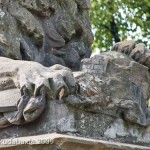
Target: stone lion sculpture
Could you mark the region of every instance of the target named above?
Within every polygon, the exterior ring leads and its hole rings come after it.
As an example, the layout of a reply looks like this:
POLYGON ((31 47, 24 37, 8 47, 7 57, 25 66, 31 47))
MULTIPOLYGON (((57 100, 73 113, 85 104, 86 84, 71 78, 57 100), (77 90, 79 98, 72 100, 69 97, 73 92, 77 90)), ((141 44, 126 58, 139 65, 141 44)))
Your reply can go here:
POLYGON ((85 0, 81 1, 77 0, 64 1, 56 0, 33 0, 29 1, 15 0, 0 0, 0 56, 7 57, 7 58, 39 62, 45 66, 53 66, 50 68, 45 68, 39 64, 31 62, 15 61, 9 59, 1 58, 1 94, 5 102, 2 101, 0 126, 1 128, 9 126, 12 124, 18 125, 33 121, 42 113, 45 105, 45 100, 48 95, 53 99, 62 97, 72 93, 75 85, 75 80, 72 76, 72 72, 66 68, 58 65, 54 66, 53 65, 58 64, 69 67, 73 70, 79 70, 82 59, 90 56, 91 52, 91 45, 93 40, 93 36, 91 30, 88 13, 88 10, 90 6, 90 0, 85 0), (12 93, 9 97, 10 92, 12 93), (8 65, 12 63, 12 65, 8 65))
POLYGON ((24 0, 26 1, 18 0, 1 0, 0 7, 0 55, 6 57, 14 59, 34 61, 39 62, 45 66, 51 66, 55 64, 60 64, 68 67, 74 70, 78 70, 80 66, 81 59, 85 58, 90 57, 91 53, 91 45, 93 40, 93 36, 91 30, 90 22, 89 21, 88 10, 90 6, 90 0, 85 0, 81 1, 77 0, 39 0, 24 0))
POLYGON ((18 125, 26 123, 33 121, 38 118, 44 109, 46 104, 46 99, 59 99, 72 93, 74 93, 76 84, 75 85, 75 80, 70 69, 67 68, 60 65, 56 65, 47 68, 35 62, 21 61, 17 60, 13 60, 6 58, 0 57, 1 64, 0 69, 0 95, 2 96, 1 105, 1 113, 2 111, 0 122, 0 128, 9 126, 13 124, 18 125))
MULTIPOLYGON (((51 117, 56 121, 51 128, 48 122, 48 129, 46 128, 46 133, 54 129, 64 133, 69 132, 77 133, 86 136, 103 136, 108 135, 115 138, 121 131, 123 138, 125 134, 119 127, 125 128, 132 125, 131 129, 142 130, 141 136, 145 135, 146 129, 150 124, 150 115, 148 103, 150 95, 150 80, 149 76, 150 62, 150 53, 144 44, 137 44, 133 41, 125 41, 117 43, 112 47, 112 51, 100 54, 90 58, 91 52, 91 46, 93 39, 88 15, 88 11, 90 4, 90 0, 29 0, 0 0, 0 57, 0 91, 0 128, 5 128, 14 125, 23 125, 37 120, 49 104, 49 101, 59 102, 60 104, 58 108, 62 109, 60 105, 64 105, 66 113, 67 119, 64 116, 60 119, 51 117), (122 119, 121 126, 116 120, 122 119), (73 115, 68 117, 70 110, 73 115), (65 122, 69 121, 69 125, 65 122)), ((12 131, 3 129, 0 134, 12 131)), ((131 130, 127 137, 130 135, 137 137, 131 130)), ((22 128, 18 135, 22 135, 22 128)), ((55 112, 52 116, 57 116, 55 112)), ((59 115, 63 114, 62 110, 59 115)), ((44 121, 44 128, 46 123, 44 121)), ((51 114, 45 114, 48 116, 51 114)))
MULTIPOLYGON (((51 67, 45 67, 35 62, 29 61, 12 60, 7 58, 2 57, 0 58, 1 64, 0 68, 1 86, 1 94, 5 101, 11 101, 13 95, 14 96, 12 106, 5 106, 3 103, 1 110, 1 114, 0 127, 2 128, 12 125, 18 125, 31 122, 38 118, 44 110, 46 104, 46 100, 55 99, 64 99, 64 102, 75 107, 81 107, 86 108, 86 111, 91 111, 97 113, 106 112, 117 117, 120 117, 130 122, 145 126, 149 125, 149 117, 148 104, 150 83, 149 80, 148 68, 136 62, 132 59, 125 55, 117 52, 109 52, 82 60, 81 71, 77 72, 73 72, 69 69, 60 65, 55 65, 51 67), (11 91, 10 97, 8 96, 11 91)), ((130 40, 128 46, 130 49, 130 40)), ((123 45, 124 41, 120 44, 123 45)))

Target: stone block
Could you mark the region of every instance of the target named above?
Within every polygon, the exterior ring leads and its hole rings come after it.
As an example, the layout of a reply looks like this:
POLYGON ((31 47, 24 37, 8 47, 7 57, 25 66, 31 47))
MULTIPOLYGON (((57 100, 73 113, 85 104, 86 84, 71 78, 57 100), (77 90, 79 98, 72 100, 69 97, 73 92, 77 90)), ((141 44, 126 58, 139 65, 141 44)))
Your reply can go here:
POLYGON ((0 150, 43 150, 48 150, 46 149, 55 150, 136 150, 150 150, 150 148, 142 146, 127 144, 117 142, 113 142, 101 140, 96 140, 88 138, 84 138, 72 136, 65 135, 59 134, 52 133, 54 134, 36 135, 38 136, 23 137, 11 139, 5 139, 1 140, 0 150))

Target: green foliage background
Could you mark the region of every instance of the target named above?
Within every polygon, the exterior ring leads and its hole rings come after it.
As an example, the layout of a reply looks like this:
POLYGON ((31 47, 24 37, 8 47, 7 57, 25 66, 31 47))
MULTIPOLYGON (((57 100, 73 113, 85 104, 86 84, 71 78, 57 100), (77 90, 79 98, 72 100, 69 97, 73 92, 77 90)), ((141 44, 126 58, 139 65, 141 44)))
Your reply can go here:
POLYGON ((101 50, 99 51, 105 50, 109 50, 110 48, 113 44, 122 40, 126 40, 128 36, 129 36, 138 42, 144 42, 149 48, 149 45, 148 40, 150 43, 150 0, 91 0, 92 4, 92 8, 90 11, 90 15, 92 26, 95 36, 95 41, 93 45, 93 50, 94 48, 98 48, 101 50), (136 32, 140 30, 139 29, 141 30, 141 36, 137 35, 135 38, 136 32))

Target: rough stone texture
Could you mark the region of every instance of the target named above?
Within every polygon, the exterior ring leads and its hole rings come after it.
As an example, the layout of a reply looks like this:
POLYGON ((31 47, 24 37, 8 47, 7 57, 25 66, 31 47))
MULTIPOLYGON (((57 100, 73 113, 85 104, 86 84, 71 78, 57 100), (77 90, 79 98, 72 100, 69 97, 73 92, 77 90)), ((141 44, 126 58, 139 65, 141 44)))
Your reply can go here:
MULTIPOLYGON (((145 125, 149 125, 149 120, 148 103, 149 95, 150 81, 149 77, 148 68, 134 61, 126 56, 119 53, 112 52, 108 52, 100 55, 94 56, 95 57, 89 59, 85 59, 82 61, 83 63, 82 67, 83 71, 93 75, 95 75, 101 79, 101 83, 97 85, 97 83, 92 85, 92 79, 88 78, 84 78, 83 81, 79 81, 79 84, 89 86, 88 89, 93 89, 96 91, 98 91, 96 95, 100 94, 105 93, 105 96, 103 101, 103 105, 102 109, 107 108, 107 114, 109 109, 108 108, 112 109, 111 114, 116 116, 116 114, 121 115, 125 120, 145 126, 145 125)), ((87 92, 87 87, 85 88, 87 92)))
POLYGON ((4 112, 13 111, 17 110, 17 103, 21 96, 20 91, 19 89, 8 89, 10 90, 5 90, 0 92, 1 99, 0 100, 0 112, 4 112))
POLYGON ((27 150, 25 149, 32 150, 48 150, 46 149, 55 150, 150 150, 150 148, 148 147, 120 143, 117 142, 117 143, 107 141, 99 140, 95 140, 87 138, 76 137, 58 134, 49 134, 45 135, 33 136, 22 138, 24 137, 12 139, 4 139, 0 141, 2 143, 0 146, 0 150, 27 150), (8 142, 8 145, 4 145, 7 144, 8 142))
POLYGON ((34 62, 14 60, 8 59, 9 58, 0 57, 0 93, 1 101, 0 105, 1 109, 0 120, 0 128, 7 127, 13 124, 18 125, 31 122, 38 118, 43 111, 45 107, 47 99, 61 99, 63 97, 74 93, 76 85, 75 80, 70 69, 67 68, 60 65, 55 65, 51 67, 45 67, 38 63, 34 62))
POLYGON ((112 47, 112 51, 116 51, 127 54, 128 56, 132 58, 139 63, 145 65, 143 66, 147 66, 150 70, 150 50, 146 48, 145 44, 141 43, 137 44, 132 40, 128 41, 124 41, 117 43, 112 47))
POLYGON ((0 56, 8 57, 14 59, 28 60, 32 60, 40 63, 46 66, 51 66, 55 64, 61 64, 75 70, 79 69, 81 59, 88 57, 90 57, 91 51, 91 45, 93 40, 93 36, 91 30, 88 13, 88 10, 90 6, 90 0, 52 0, 23 0, 0 0, 0 56))
MULTIPOLYGON (((9 64, 12 69, 11 70, 13 73, 12 62, 15 69, 15 74, 24 74, 28 82, 22 82, 26 84, 20 84, 20 81, 25 81, 21 78, 17 78, 20 85, 25 85, 32 97, 32 91, 27 83, 30 81, 35 84, 35 90, 50 85, 50 87, 56 87, 59 89, 67 84, 67 88, 61 93, 61 90, 57 90, 60 92, 54 92, 56 88, 52 88, 53 92, 46 91, 49 97, 46 97, 46 104, 44 108, 44 112, 37 115, 35 121, 30 123, 17 126, 13 126, 6 128, 0 130, 0 139, 11 138, 41 134, 53 133, 53 132, 72 135, 79 136, 110 140, 119 141, 129 143, 134 143, 144 145, 149 145, 150 141, 150 132, 149 121, 150 115, 147 103, 149 98, 149 90, 150 86, 148 68, 136 62, 124 54, 116 52, 107 52, 82 61, 82 70, 78 72, 73 72, 75 79, 74 79, 70 70, 62 66, 58 65, 48 68, 34 62, 30 62, 16 61, 5 58, 0 58, 4 65, 0 72, 3 75, 5 63, 3 62, 7 62, 7 67, 5 73, 9 70, 8 75, 10 75, 10 71, 9 64), (35 81, 42 76, 42 86, 35 81), (63 75, 63 79, 57 78, 64 71, 69 73, 63 75), (54 80, 53 84, 50 82, 46 82, 49 77, 54 80), (67 80, 64 80, 65 77, 71 79, 68 83, 67 80), (63 86, 57 86, 62 84, 63 81, 63 86), (21 67, 23 63, 25 67, 21 67), (59 94, 61 97, 59 100, 59 94), (67 89, 70 91, 69 94, 67 89)), ((5 112, 1 114, 2 118, 5 113, 5 112)), ((28 116, 32 115, 32 110, 28 116)), ((34 101, 37 103, 38 105, 38 101, 34 101)), ((4 117, 8 117, 5 114, 4 117)))
MULTIPOLYGON (((137 44, 133 41, 125 41, 117 44, 111 49, 119 52, 110 52, 101 54, 88 59, 84 59, 81 67, 81 59, 89 57, 91 53, 91 46, 93 39, 89 22, 88 11, 90 4, 89 0, 24 0, 0 0, 0 55, 14 59, 29 60, 29 61, 12 60, 7 58, 0 57, 0 98, 0 128, 0 139, 22 137, 40 134, 56 133, 69 134, 79 136, 118 141, 129 143, 135 143, 150 146, 150 109, 148 106, 150 83, 149 73, 150 65, 149 52, 143 44, 137 44), (81 68, 80 72, 73 72, 67 68, 60 65, 53 64, 61 64, 75 70, 81 68), (48 66, 53 67, 44 67, 43 65, 48 66), (121 52, 126 54, 118 53, 121 52)), ((33 149, 32 145, 21 147, 21 149, 33 149)), ((74 145, 73 147, 79 146, 79 149, 83 149, 82 145, 74 145)), ((42 149, 41 148, 35 145, 36 149, 42 149)), ((99 149, 95 146, 90 149, 99 149)), ((85 149, 90 148, 88 144, 85 149)), ((112 147, 113 150, 119 147, 112 147)))

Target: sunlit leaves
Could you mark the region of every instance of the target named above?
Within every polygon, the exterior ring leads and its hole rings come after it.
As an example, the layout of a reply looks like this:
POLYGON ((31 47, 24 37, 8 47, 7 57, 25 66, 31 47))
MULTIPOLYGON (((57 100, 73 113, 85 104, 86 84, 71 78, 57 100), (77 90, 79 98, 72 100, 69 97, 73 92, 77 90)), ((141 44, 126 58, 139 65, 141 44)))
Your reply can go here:
POLYGON ((145 42, 146 44, 150 44, 147 42, 150 41, 150 0, 139 0, 141 1, 133 0, 92 0, 92 8, 90 12, 90 14, 92 25, 93 30, 94 28, 95 37, 95 41, 93 45, 94 48, 98 47, 101 51, 105 49, 105 50, 109 50, 113 43, 117 41, 118 39, 123 40, 127 39, 128 37, 129 36, 134 39, 145 42))

